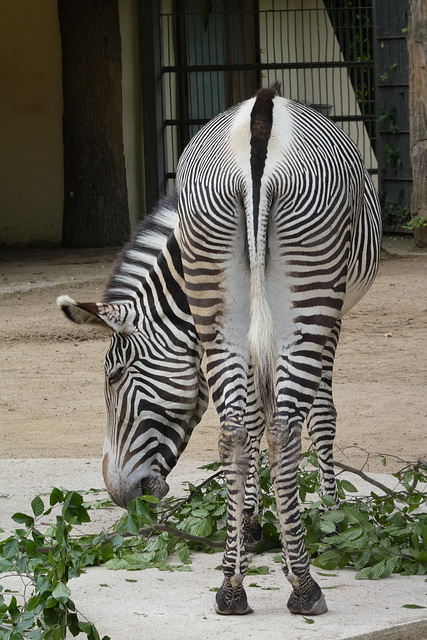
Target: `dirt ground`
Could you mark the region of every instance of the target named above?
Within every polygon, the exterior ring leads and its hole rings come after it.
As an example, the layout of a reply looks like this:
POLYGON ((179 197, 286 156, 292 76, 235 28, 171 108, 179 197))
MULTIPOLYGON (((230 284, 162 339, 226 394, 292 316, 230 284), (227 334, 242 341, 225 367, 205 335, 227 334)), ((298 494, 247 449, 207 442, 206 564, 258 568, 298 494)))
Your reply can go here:
MULTIPOLYGON (((55 301, 59 294, 68 294, 80 301, 100 300, 103 286, 110 273, 115 250, 0 249, 0 458, 99 458, 102 453, 105 417, 103 390, 103 361, 109 338, 91 329, 70 324, 58 310, 55 301)), ((405 466, 403 462, 427 456, 427 375, 426 371, 427 341, 427 252, 415 249, 411 240, 385 239, 386 252, 376 282, 365 298, 345 317, 335 370, 334 392, 338 413, 336 458, 354 466, 376 472, 393 472, 405 466), (383 467, 379 454, 387 454, 387 468, 383 467)), ((186 459, 208 462, 217 459, 218 420, 211 407, 195 432, 185 454, 186 459)))

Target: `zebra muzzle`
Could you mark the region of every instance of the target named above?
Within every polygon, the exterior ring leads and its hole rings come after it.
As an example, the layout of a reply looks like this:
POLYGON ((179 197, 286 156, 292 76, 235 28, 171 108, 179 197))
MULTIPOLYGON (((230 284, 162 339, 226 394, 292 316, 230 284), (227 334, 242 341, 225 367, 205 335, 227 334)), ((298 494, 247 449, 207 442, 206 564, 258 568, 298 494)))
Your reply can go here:
POLYGON ((141 484, 142 487, 146 488, 149 493, 161 500, 169 491, 169 486, 163 477, 158 475, 147 478, 143 478, 141 484))

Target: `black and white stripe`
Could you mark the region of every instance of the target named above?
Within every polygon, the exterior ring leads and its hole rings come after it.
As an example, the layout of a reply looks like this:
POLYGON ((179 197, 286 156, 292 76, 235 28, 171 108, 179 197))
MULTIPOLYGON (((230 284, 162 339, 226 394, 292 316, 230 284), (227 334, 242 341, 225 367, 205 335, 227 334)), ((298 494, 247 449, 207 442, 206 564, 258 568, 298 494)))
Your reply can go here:
POLYGON ((193 429, 200 420, 208 404, 207 386, 201 367, 203 348, 198 338, 183 288, 181 259, 175 235, 178 220, 176 196, 172 195, 163 201, 140 227, 131 241, 123 250, 105 290, 102 303, 78 303, 67 296, 60 296, 58 304, 70 319, 79 323, 98 323, 113 331, 105 363, 105 393, 107 408, 107 428, 104 449, 103 472, 107 489, 118 504, 126 506, 129 501, 141 494, 143 485, 160 498, 167 492, 166 477, 187 445, 193 429))
POLYGON ((251 612, 241 583, 248 567, 243 545, 250 518, 257 514, 255 466, 260 437, 265 425, 283 540, 283 568, 294 589, 287 606, 295 613, 314 614, 326 612, 326 603, 318 586, 311 577, 300 524, 296 480, 303 422, 305 418, 319 456, 323 490, 337 499, 332 463, 332 443, 336 424, 331 387, 333 362, 342 315, 362 297, 372 283, 378 267, 380 239, 380 211, 375 191, 354 143, 330 121, 308 107, 279 97, 276 88, 261 90, 256 98, 242 103, 212 120, 192 139, 181 157, 177 177, 180 224, 179 243, 183 261, 185 289, 196 327, 206 353, 207 378, 221 423, 219 449, 228 484, 228 538, 223 560, 224 582, 217 596, 217 612, 238 614, 251 612))

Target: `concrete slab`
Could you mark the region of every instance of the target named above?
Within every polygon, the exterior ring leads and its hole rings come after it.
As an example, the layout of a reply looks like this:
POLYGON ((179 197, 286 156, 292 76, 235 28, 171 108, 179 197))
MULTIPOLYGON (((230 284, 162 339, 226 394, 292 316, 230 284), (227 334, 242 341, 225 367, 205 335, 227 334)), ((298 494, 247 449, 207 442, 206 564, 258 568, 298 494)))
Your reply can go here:
MULTIPOLYGON (((270 566, 270 574, 250 576, 246 579, 248 596, 255 613, 244 617, 222 617, 215 614, 213 608, 214 594, 211 590, 220 585, 222 576, 215 568, 220 564, 221 554, 193 554, 191 572, 160 572, 156 569, 132 572, 108 570, 102 567, 91 568, 78 579, 71 581, 72 596, 80 612, 95 624, 102 635, 108 635, 113 640, 134 640, 143 636, 151 640, 161 640, 171 637, 175 640, 215 640, 219 635, 224 640, 238 640, 242 638, 306 640, 317 638, 328 640, 427 640, 427 584, 424 576, 404 577, 395 575, 380 581, 358 581, 354 579, 354 571, 323 572, 317 569, 313 571, 327 598, 329 612, 310 623, 300 616, 292 616, 285 608, 290 589, 271 553, 255 556, 254 564, 270 566), (406 609, 404 604, 415 604, 426 609, 406 609)), ((76 459, 1 460, 0 475, 0 525, 5 531, 15 528, 10 516, 17 511, 30 512, 30 501, 37 494, 49 494, 54 486, 77 490, 103 487, 99 461, 76 459)), ((185 462, 171 476, 171 493, 180 495, 184 482, 202 480, 207 475, 193 462, 185 462)), ((94 511, 92 527, 96 530, 110 526, 123 512, 119 509, 94 511)), ((1 581, 6 588, 23 588, 18 579, 2 576, 1 581)))

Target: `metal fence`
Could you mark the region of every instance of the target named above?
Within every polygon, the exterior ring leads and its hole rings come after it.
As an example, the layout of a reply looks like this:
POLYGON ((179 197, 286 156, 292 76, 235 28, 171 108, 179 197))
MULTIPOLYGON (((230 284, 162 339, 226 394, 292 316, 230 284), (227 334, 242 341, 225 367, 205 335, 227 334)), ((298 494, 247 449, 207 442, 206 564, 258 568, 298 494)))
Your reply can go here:
POLYGON ((377 20, 376 41, 376 61, 378 82, 377 91, 379 184, 380 199, 382 204, 384 222, 394 228, 407 219, 409 215, 412 186, 412 175, 409 145, 409 93, 407 36, 408 16, 408 2, 404 0, 377 0, 376 7, 377 20))
POLYGON ((164 133, 165 178, 167 182, 173 181, 178 158, 188 140, 201 126, 218 113, 239 101, 252 96, 260 86, 269 86, 276 80, 281 81, 283 96, 305 102, 328 115, 351 136, 358 146, 371 173, 377 174, 376 147, 376 125, 377 113, 374 66, 375 24, 372 0, 244 0, 176 0, 172 2, 164 1, 161 18, 164 133))

